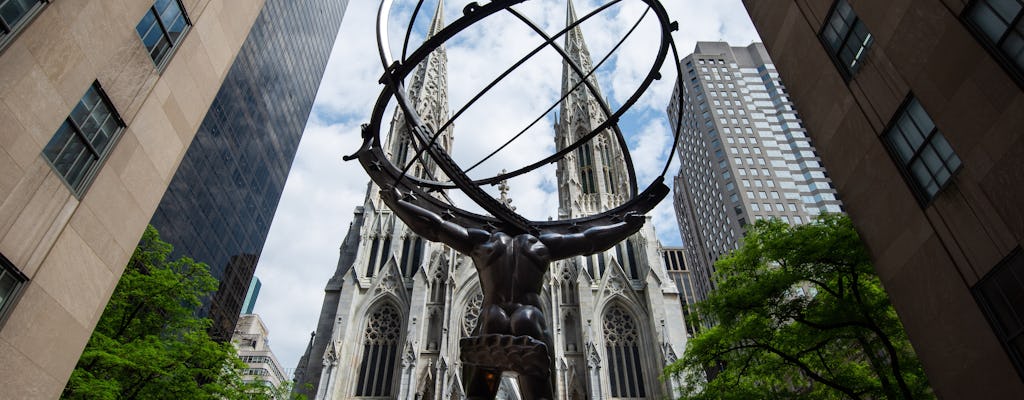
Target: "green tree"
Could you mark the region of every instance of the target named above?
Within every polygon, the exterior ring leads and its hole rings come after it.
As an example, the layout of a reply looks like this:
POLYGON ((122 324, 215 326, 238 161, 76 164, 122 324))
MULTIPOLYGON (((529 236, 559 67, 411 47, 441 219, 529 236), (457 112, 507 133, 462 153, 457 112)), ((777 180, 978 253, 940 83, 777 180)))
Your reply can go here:
POLYGON ((680 398, 692 399, 809 398, 836 399, 913 399, 934 397, 918 360, 872 266, 870 259, 849 219, 839 215, 823 215, 810 225, 790 226, 777 220, 761 221, 749 228, 742 247, 715 263, 717 288, 697 308, 699 316, 718 323, 690 340, 685 355, 666 369, 666 377, 679 377, 686 383, 680 398))
POLYGON ((206 265, 185 257, 169 261, 172 246, 160 240, 157 230, 150 226, 146 230, 119 282, 62 394, 62 398, 75 399, 247 399, 271 398, 271 389, 260 384, 244 383, 240 373, 245 367, 230 343, 219 343, 212 340, 207 333, 211 320, 194 316, 194 310, 200 306, 202 298, 216 289, 218 282, 210 274, 206 265))

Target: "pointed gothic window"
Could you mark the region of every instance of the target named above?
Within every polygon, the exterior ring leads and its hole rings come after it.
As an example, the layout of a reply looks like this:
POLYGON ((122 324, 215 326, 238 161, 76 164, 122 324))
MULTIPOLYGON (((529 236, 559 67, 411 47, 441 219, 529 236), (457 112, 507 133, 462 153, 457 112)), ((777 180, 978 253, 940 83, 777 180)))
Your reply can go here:
POLYGON ((639 345, 639 333, 635 320, 631 314, 619 305, 613 305, 605 312, 603 325, 603 329, 608 366, 610 389, 611 396, 615 398, 641 398, 646 396, 643 378, 643 367, 640 362, 639 345))
POLYGON ((370 250, 369 261, 367 265, 367 277, 372 277, 376 269, 378 248, 380 243, 380 239, 378 237, 374 237, 371 244, 370 250))
POLYGON ((411 263, 410 254, 410 247, 414 240, 410 237, 406 236, 403 240, 401 256, 401 271, 404 276, 411 276, 408 273, 409 267, 411 263))
POLYGON ((569 268, 567 266, 563 271, 561 279, 561 296, 563 305, 577 304, 576 295, 576 283, 569 268))
POLYGON ((597 192, 594 174, 592 149, 590 143, 588 142, 578 148, 578 153, 577 158, 583 194, 592 194, 597 192))
POLYGON ((614 164, 608 144, 606 143, 601 146, 603 162, 603 170, 606 189, 607 193, 614 194, 616 190, 617 183, 613 172, 611 168, 614 164))
POLYGON ((462 324, 463 336, 469 336, 473 334, 478 324, 480 312, 482 308, 483 295, 481 290, 478 286, 474 291, 475 292, 466 304, 462 324))
POLYGON ((395 157, 395 165, 399 166, 404 168, 407 160, 410 142, 406 139, 401 140, 398 146, 398 151, 395 157))
POLYGON ((381 250, 381 256, 379 262, 377 266, 377 270, 382 270, 389 257, 391 253, 390 246, 391 248, 391 237, 385 237, 381 250))
POLYGON ((362 360, 360 366, 356 392, 356 397, 389 397, 393 395, 392 391, 397 359, 398 345, 401 329, 401 316, 397 309, 391 304, 385 304, 376 308, 370 315, 364 332, 362 360))
POLYGON ((413 247, 413 253, 411 267, 407 276, 411 277, 416 274, 422 262, 424 247, 424 240, 420 237, 416 237, 413 247))
POLYGON ((430 301, 433 303, 443 303, 445 298, 446 282, 446 275, 443 267, 439 265, 436 270, 430 286, 430 301))

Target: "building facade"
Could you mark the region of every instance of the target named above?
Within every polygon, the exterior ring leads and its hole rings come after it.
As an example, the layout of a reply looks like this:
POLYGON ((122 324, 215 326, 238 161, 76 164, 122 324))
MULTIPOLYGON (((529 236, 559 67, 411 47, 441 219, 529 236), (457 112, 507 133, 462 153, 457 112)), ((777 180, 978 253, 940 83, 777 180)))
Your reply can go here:
POLYGON ((238 356, 248 367, 242 371, 242 379, 246 382, 259 382, 274 388, 280 388, 282 384, 287 383, 289 378, 270 347, 268 337, 270 333, 258 314, 243 314, 239 318, 231 338, 231 342, 235 348, 238 356))
POLYGON ((754 43, 746 47, 733 47, 724 42, 698 42, 694 52, 681 60, 682 74, 668 108, 669 120, 673 127, 681 126, 678 150, 681 162, 680 170, 675 180, 674 205, 691 270, 697 275, 696 298, 702 301, 713 287, 714 262, 722 255, 739 247, 747 225, 762 219, 778 218, 787 223, 798 224, 809 222, 821 212, 842 212, 841 204, 773 63, 762 43, 754 43))
POLYGON ((814 0, 765 3, 744 1, 754 23, 779 68, 852 219, 871 254, 877 271, 939 398, 1024 398, 1024 352, 1022 344, 1024 253, 1024 215, 1020 206, 1024 201, 1024 62, 1021 54, 1023 6, 1020 1, 920 1, 898 0, 886 2, 814 0))
POLYGON ((58 398, 140 237, 264 2, 230 2, 221 0, 43 1, 3 1, 0 28, 0 167, 0 308, 0 365, 5 366, 0 382, 8 398, 58 398))
MULTIPOLYGON (((315 389, 304 393, 315 399, 374 398, 423 399, 464 398, 458 340, 471 334, 478 320, 483 295, 472 259, 437 243, 423 242, 381 202, 377 187, 371 183, 363 206, 358 207, 341 250, 337 271, 327 286, 317 330, 296 370, 297 391, 307 385, 315 389)), ((659 381, 660 371, 686 348, 678 291, 665 271, 654 231, 649 221, 640 232, 604 253, 552 262, 542 292, 543 310, 553 337, 555 392, 560 399, 659 398, 672 394, 672 383, 659 381)), ((557 163, 560 217, 570 218, 602 211, 623 203, 628 196, 624 160, 609 130, 557 163)), ((439 127, 448 119, 445 48, 441 47, 423 61, 409 83, 411 100, 424 122, 439 127)), ((595 99, 602 97, 577 84, 579 75, 566 65, 563 69, 563 90, 573 92, 561 106, 560 118, 554 123, 556 147, 560 148, 597 125, 596 116, 604 115, 595 99)), ((386 144, 392 158, 404 162, 413 153, 401 114, 395 114, 386 144)), ((591 67, 590 55, 578 27, 566 36, 565 49, 585 72, 591 67)), ((498 398, 520 399, 514 377, 503 377, 498 398)), ((431 163, 417 162, 410 171, 423 175, 440 173, 431 163)), ((429 35, 443 27, 442 4, 438 4, 429 35)), ((453 131, 443 131, 438 142, 450 149, 453 131)), ((570 24, 577 20, 570 1, 566 18, 570 24)))
MULTIPOLYGON (((697 290, 697 275, 689 268, 686 260, 687 254, 685 247, 667 246, 661 247, 661 253, 666 270, 668 275, 675 284, 678 292, 681 297, 680 307, 685 321, 694 309, 698 300, 696 296, 697 290)), ((695 334, 694 325, 687 323, 685 327, 689 338, 695 334)))
POLYGON ((205 299, 201 314, 214 320, 210 335, 219 341, 230 338, 256 267, 285 183, 347 5, 348 0, 268 0, 260 13, 192 142, 150 222, 160 233, 163 239, 174 246, 176 255, 183 255, 208 264, 212 275, 221 282, 211 299, 205 299))

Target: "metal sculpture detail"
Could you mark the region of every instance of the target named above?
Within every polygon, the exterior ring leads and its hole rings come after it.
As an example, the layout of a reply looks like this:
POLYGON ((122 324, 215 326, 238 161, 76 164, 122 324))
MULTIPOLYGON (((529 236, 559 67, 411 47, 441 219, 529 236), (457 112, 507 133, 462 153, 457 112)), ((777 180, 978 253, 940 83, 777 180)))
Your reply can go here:
MULTIPOLYGON (((472 180, 438 143, 438 138, 463 111, 438 128, 424 124, 408 97, 404 83, 418 65, 434 51, 468 27, 498 12, 508 12, 532 29, 544 42, 523 61, 547 46, 556 50, 580 78, 576 89, 598 93, 590 78, 597 66, 578 66, 555 41, 579 24, 622 0, 612 0, 554 35, 549 35, 511 6, 528 0, 495 0, 482 5, 474 2, 464 7, 463 15, 442 29, 431 28, 433 35, 406 57, 404 48, 401 60, 392 60, 387 33, 392 0, 382 0, 378 24, 378 43, 385 72, 380 83, 385 84, 368 124, 364 125, 362 147, 348 159, 357 159, 381 190, 382 201, 416 233, 429 240, 445 244, 472 259, 480 279, 483 298, 475 330, 460 341, 466 394, 471 398, 495 398, 503 371, 517 373, 521 392, 525 399, 553 399, 550 350, 552 341, 541 306, 540 293, 551 261, 604 251, 641 229, 646 214, 670 191, 663 181, 668 167, 642 192, 638 193, 636 179, 617 120, 657 78, 670 48, 678 59, 670 33, 676 29, 658 0, 640 0, 661 26, 660 46, 651 69, 634 93, 616 111, 600 100, 605 119, 590 132, 549 156, 518 169, 481 180, 472 180), (603 131, 613 130, 626 158, 629 179, 630 199, 618 207, 599 214, 559 221, 531 221, 516 213, 507 200, 494 198, 479 187, 493 185, 559 160, 603 131), (416 151, 412 162, 390 160, 385 154, 381 136, 383 115, 393 99, 402 118, 416 151), (459 190, 491 215, 473 214, 444 201, 438 192, 459 190), (447 181, 408 173, 413 161, 427 159, 445 175, 447 181)), ((412 28, 411 20, 404 40, 407 47, 412 28)), ((422 0, 416 3, 413 20, 422 5, 422 0)), ((498 81, 519 65, 522 60, 499 77, 498 81)), ((479 95, 463 108, 470 107, 479 95)))

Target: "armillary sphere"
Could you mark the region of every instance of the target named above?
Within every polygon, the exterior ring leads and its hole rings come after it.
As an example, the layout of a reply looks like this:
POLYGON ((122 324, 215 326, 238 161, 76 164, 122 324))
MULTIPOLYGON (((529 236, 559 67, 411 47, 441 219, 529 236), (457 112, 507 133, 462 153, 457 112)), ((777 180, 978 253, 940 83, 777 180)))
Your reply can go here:
MULTIPOLYGON (((663 180, 672 158, 670 154, 661 174, 640 191, 626 142, 618 123, 621 116, 634 105, 654 81, 662 78, 660 72, 670 50, 675 61, 680 58, 670 33, 678 29, 677 23, 671 21, 659 0, 634 0, 646 4, 646 11, 606 57, 587 71, 578 65, 557 42, 573 28, 612 6, 628 0, 611 0, 557 32, 550 35, 512 6, 531 0, 495 0, 482 4, 475 2, 466 5, 461 16, 427 39, 411 53, 406 54, 413 23, 424 0, 418 0, 406 31, 401 58, 394 60, 388 36, 388 19, 394 0, 381 0, 377 25, 379 55, 385 71, 380 81, 383 86, 368 123, 363 126, 361 148, 345 160, 357 158, 374 182, 382 188, 394 187, 414 198, 419 206, 431 211, 458 225, 489 230, 500 230, 509 234, 545 232, 576 233, 589 227, 617 222, 628 213, 645 214, 670 192, 663 180), (520 168, 483 179, 473 180, 466 173, 437 142, 437 137, 485 93, 514 70, 546 47, 554 49, 580 79, 578 85, 595 94, 599 92, 589 77, 626 39, 644 19, 651 16, 656 19, 660 27, 660 44, 649 71, 629 98, 614 111, 601 96, 595 95, 605 119, 589 132, 564 148, 520 168), (512 65, 453 115, 442 127, 431 127, 424 123, 412 104, 404 82, 428 55, 467 28, 499 13, 508 13, 531 29, 542 42, 528 54, 512 65), (629 180, 629 199, 619 206, 601 213, 580 218, 549 221, 528 220, 482 189, 481 185, 494 185, 504 180, 528 173, 548 164, 554 164, 608 128, 613 131, 625 158, 629 180), (407 165, 397 165, 386 156, 382 144, 382 131, 387 132, 384 120, 385 110, 393 99, 402 113, 416 151, 414 160, 407 165), (431 194, 447 190, 460 190, 490 215, 481 215, 463 210, 431 194), (416 177, 408 171, 409 165, 426 155, 437 165, 449 180, 416 177)), ((682 76, 678 63, 674 61, 677 78, 682 76)), ((680 135, 677 127, 672 153, 680 135)))

